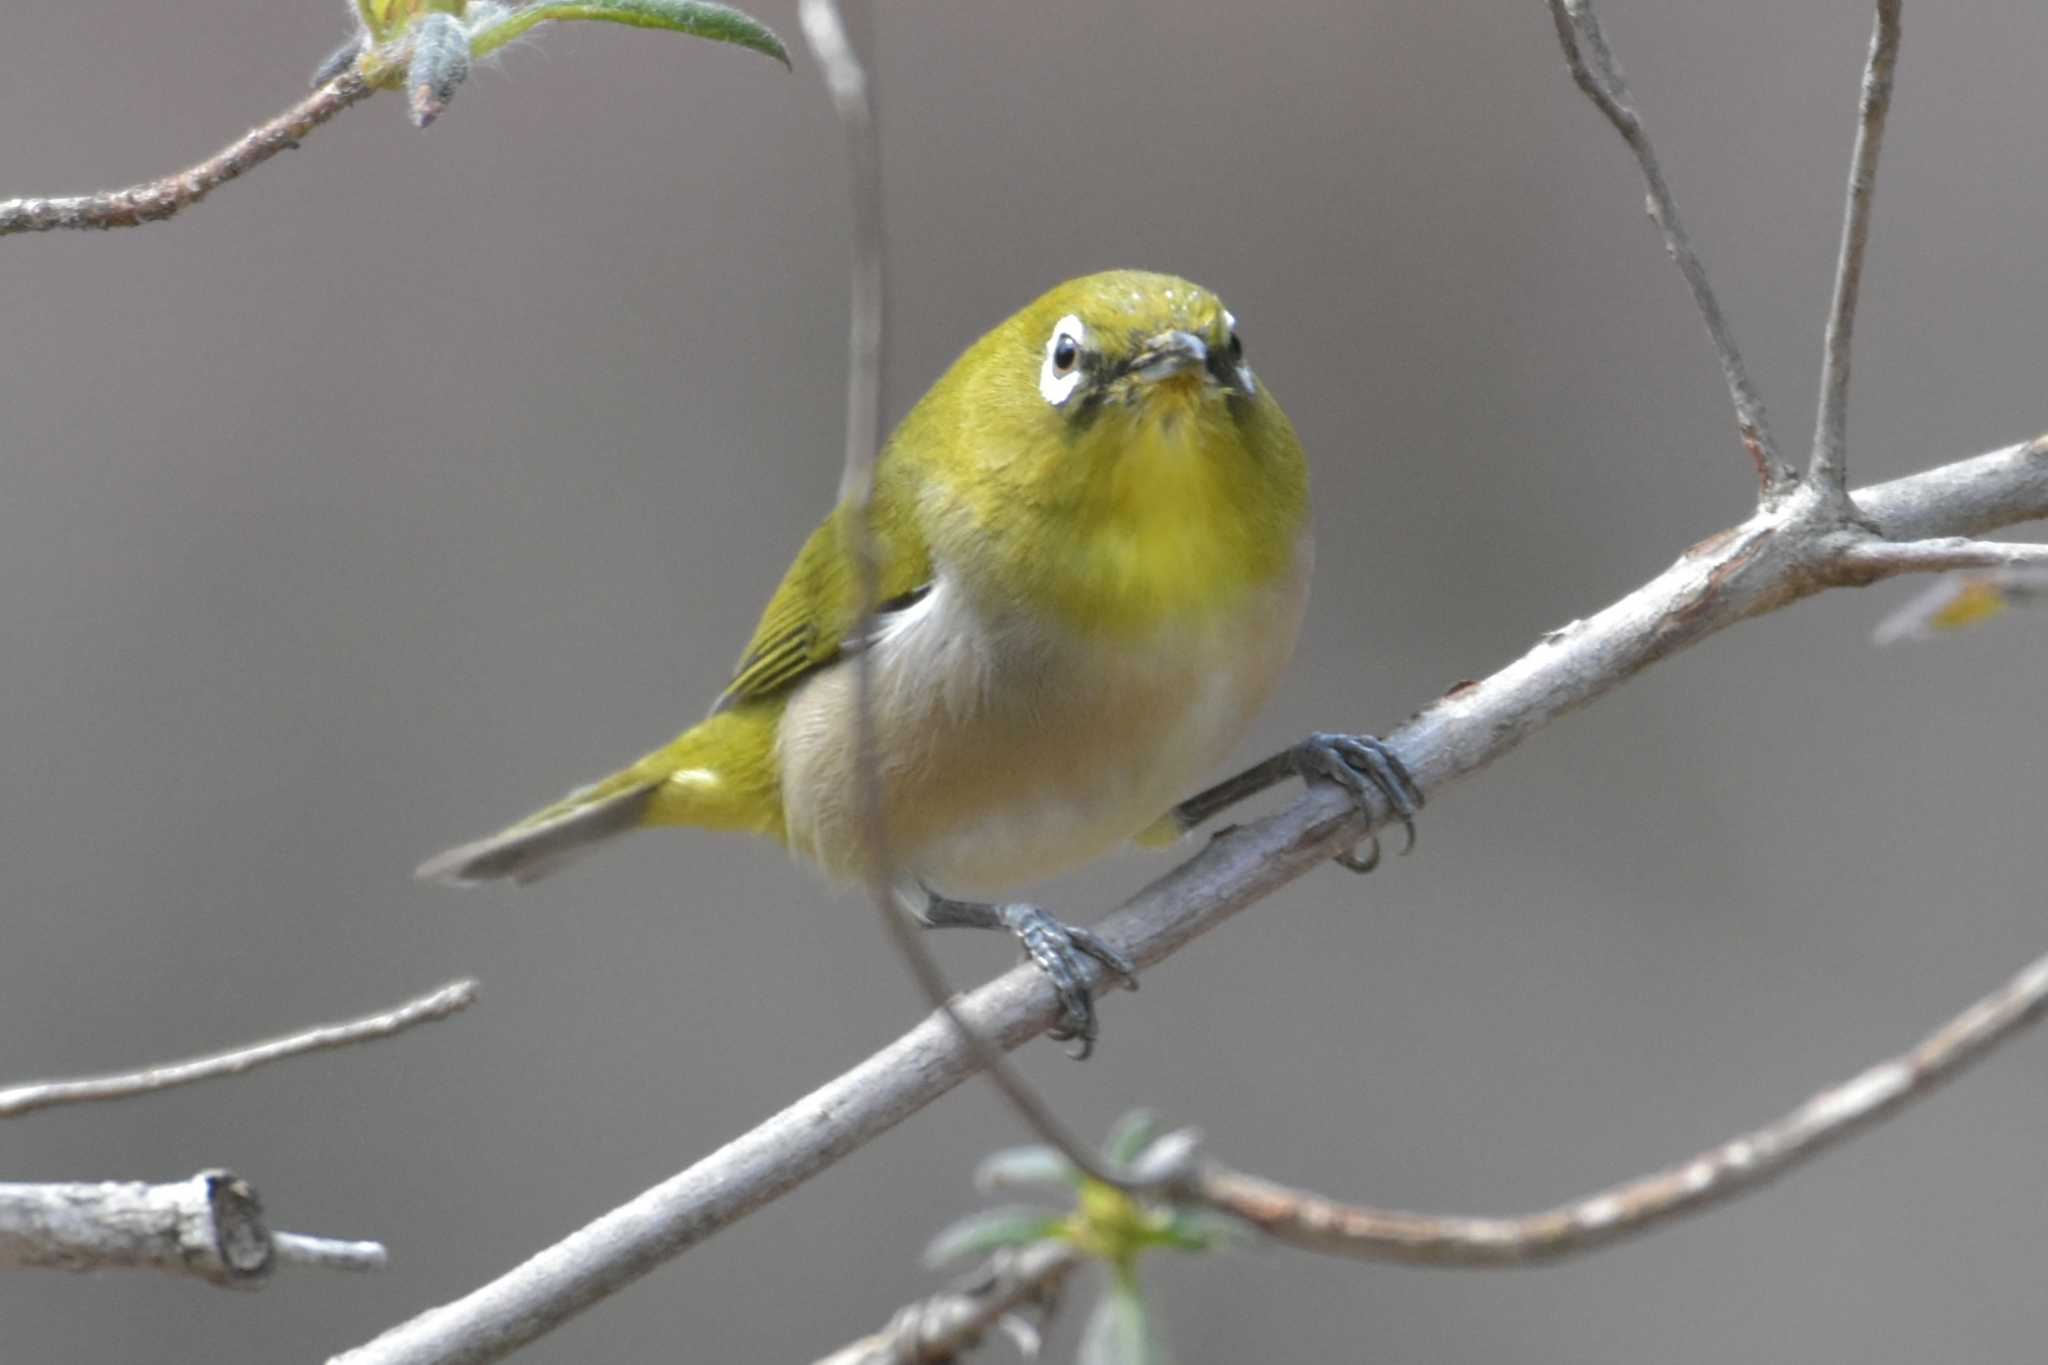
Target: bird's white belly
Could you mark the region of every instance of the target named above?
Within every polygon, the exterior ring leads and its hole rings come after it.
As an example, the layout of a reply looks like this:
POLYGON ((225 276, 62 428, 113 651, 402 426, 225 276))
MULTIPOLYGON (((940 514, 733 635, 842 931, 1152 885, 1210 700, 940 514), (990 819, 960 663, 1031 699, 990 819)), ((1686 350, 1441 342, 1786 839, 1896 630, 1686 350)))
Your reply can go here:
MULTIPOLYGON (((942 579, 925 599, 892 620, 874 648, 877 748, 883 756, 892 853, 900 871, 950 895, 987 897, 1088 862, 1147 827, 1190 792, 1237 742, 1291 652, 1306 595, 1306 564, 1294 579, 1248 595, 1238 608, 1195 626, 1170 626, 1141 641, 1083 642, 1023 623, 986 619, 974 611, 961 588, 942 579)), ((835 876, 856 876, 861 865, 851 733, 853 668, 842 662, 806 683, 790 701, 780 732, 783 799, 791 848, 835 876)))

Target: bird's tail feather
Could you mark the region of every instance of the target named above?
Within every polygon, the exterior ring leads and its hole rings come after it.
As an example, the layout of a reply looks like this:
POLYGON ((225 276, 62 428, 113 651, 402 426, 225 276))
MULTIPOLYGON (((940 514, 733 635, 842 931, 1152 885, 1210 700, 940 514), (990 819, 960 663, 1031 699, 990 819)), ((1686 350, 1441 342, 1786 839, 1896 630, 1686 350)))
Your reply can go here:
POLYGON ((506 879, 522 884, 541 879, 613 838, 641 825, 659 782, 649 778, 606 792, 599 790, 611 783, 595 784, 502 831, 438 854, 417 868, 417 877, 457 885, 478 885, 506 879))
POLYGON ((779 706, 739 706, 716 714, 634 764, 586 786, 500 832, 434 856, 416 870, 419 878, 457 885, 476 885, 508 879, 521 884, 544 877, 618 836, 646 825, 692 825, 705 828, 744 830, 781 838, 782 816, 775 751, 779 706))

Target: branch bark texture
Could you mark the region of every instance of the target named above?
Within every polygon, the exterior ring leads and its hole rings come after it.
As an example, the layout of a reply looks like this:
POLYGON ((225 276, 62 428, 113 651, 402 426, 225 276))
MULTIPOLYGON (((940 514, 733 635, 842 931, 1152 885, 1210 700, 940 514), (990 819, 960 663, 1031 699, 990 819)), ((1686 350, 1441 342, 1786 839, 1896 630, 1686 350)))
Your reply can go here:
MULTIPOLYGON (((356 1365, 497 1360, 842 1158, 957 1085, 975 1070, 973 1051, 942 1016, 933 1015, 872 1057, 696 1163, 470 1294, 401 1325, 337 1359, 356 1365)), ((1844 564, 1845 553, 1871 536, 1814 513, 1815 502, 1789 499, 1695 545, 1649 582, 1592 616, 1548 633, 1521 657, 1483 681, 1458 686, 1387 737, 1421 787, 1431 793, 1505 755, 1536 730, 1617 688, 1647 666, 1733 624, 1833 586, 1871 582, 1873 571, 1844 564)), ((1220 835, 1203 852, 1157 881, 1098 926, 1104 937, 1143 966, 1158 962, 1195 937, 1356 843, 1391 815, 1381 801, 1367 814, 1345 793, 1319 786, 1272 816, 1220 835)), ((1856 510, 1883 538, 1905 540, 1971 534, 2048 515, 2048 437, 1858 492, 1856 510)), ((1044 974, 1025 964, 958 1000, 963 1018, 1000 1046, 1012 1049, 1056 1022, 1060 1009, 1044 974)))
POLYGON ((1877 0, 1872 40, 1861 91, 1857 134, 1852 156, 1833 293, 1824 340, 1823 369, 1810 476, 1826 496, 1837 497, 1846 486, 1846 426, 1854 327, 1869 234, 1876 173, 1891 97, 1901 34, 1902 0, 1877 0))
POLYGON ((473 979, 453 982, 395 1008, 346 1022, 318 1026, 282 1037, 213 1054, 129 1072, 82 1079, 35 1082, 0 1089, 0 1120, 59 1105, 119 1099, 241 1073, 262 1065, 311 1052, 335 1049, 391 1036, 424 1023, 444 1019, 472 1004, 479 988, 473 979))
POLYGON ((2044 957, 1908 1051, 1814 1096, 1792 1112, 1673 1167, 1546 1211, 1515 1218, 1473 1218, 1411 1213, 1347 1205, 1218 1166, 1202 1171, 1181 1196, 1237 1216, 1275 1240, 1312 1251, 1364 1259, 1445 1266, 1481 1267, 1529 1264, 1596 1249, 1697 1209, 1746 1193, 1812 1159, 1955 1076, 1998 1043, 2037 1023, 2048 1006, 2048 957, 2044 957))
POLYGON ((284 150, 298 146, 298 140, 371 94, 373 89, 353 72, 343 73, 288 110, 256 128, 211 157, 172 175, 120 189, 79 196, 0 199, 0 235, 70 229, 102 229, 133 226, 166 219, 284 150))
POLYGON ((257 1288, 280 1263, 355 1271, 383 1269, 387 1258, 383 1247, 373 1242, 342 1241, 269 1231, 256 1190, 225 1170, 210 1170, 175 1183, 0 1184, 0 1270, 40 1268, 79 1271, 134 1267, 197 1278, 222 1287, 257 1288))

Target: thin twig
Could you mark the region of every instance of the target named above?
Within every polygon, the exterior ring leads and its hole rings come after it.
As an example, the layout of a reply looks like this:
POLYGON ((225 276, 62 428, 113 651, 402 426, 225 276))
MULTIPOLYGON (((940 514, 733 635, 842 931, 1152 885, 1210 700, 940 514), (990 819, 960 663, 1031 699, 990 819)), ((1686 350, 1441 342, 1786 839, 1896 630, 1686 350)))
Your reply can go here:
POLYGON ((1897 543, 1869 541, 1843 551, 1842 566, 1849 571, 1869 571, 1873 579, 1908 573, 1933 572, 1961 569, 2010 568, 2040 568, 2048 565, 2048 544, 1991 542, 1959 537, 1897 543))
MULTIPOLYGON (((428 1311, 340 1358, 349 1365, 408 1365, 499 1360, 857 1150, 974 1074, 980 1061, 947 1018, 935 1014, 860 1064, 693 1165, 452 1303, 428 1311)), ((1592 616, 1550 633, 1492 677, 1454 689, 1389 737, 1425 791, 1479 771, 1547 724, 1615 690, 1640 670, 1740 621, 1786 606, 1829 585, 1814 556, 1839 542, 1839 532, 1775 509, 1761 509, 1749 521, 1702 541, 1649 583, 1592 616)), ((1383 800, 1367 815, 1343 792, 1319 785, 1276 814, 1229 832, 1145 890, 1098 927, 1105 940, 1147 967, 1355 843, 1390 817, 1383 800)), ((1968 533, 2048 516, 2048 458, 2031 442, 1859 492, 1857 510, 1886 537, 1921 538, 1968 533)), ((957 1009, 980 1034, 1006 1049, 1020 1046, 1062 1017, 1045 975, 1026 963, 959 999, 957 1009)))
POLYGON ((884 303, 885 238, 879 139, 875 125, 870 77, 854 49, 835 0, 802 0, 799 19, 845 130, 854 204, 847 438, 841 490, 841 505, 852 518, 854 556, 861 588, 861 608, 854 639, 856 758, 869 892, 886 932, 931 1005, 961 1030, 980 1064, 1029 1128, 1095 1179, 1121 1187, 1125 1182, 1072 1134, 999 1049, 974 1033, 952 1004, 953 993, 937 963, 897 904, 874 730, 872 660, 867 644, 879 595, 879 574, 870 520, 876 463, 882 440, 880 405, 885 358, 884 303))
POLYGON ((1846 1083, 1821 1092, 1791 1112, 1683 1163, 1544 1212, 1509 1218, 1464 1217, 1410 1213, 1347 1205, 1218 1166, 1202 1171, 1182 1196, 1236 1216, 1275 1240, 1320 1253, 1374 1260, 1459 1267, 1495 1267, 1545 1262, 1601 1247, 1664 1222, 1757 1189, 1934 1090, 1995 1047, 2038 1022, 2048 1005, 2048 957, 2044 957, 1905 1053, 1868 1069, 1846 1083))
POLYGON ((122 189, 81 196, 50 198, 17 198, 0 201, 0 235, 67 229, 101 229, 132 226, 166 219, 283 150, 296 147, 301 138, 373 92, 358 74, 345 71, 290 109, 258 127, 209 158, 173 175, 122 189))
POLYGON ((1858 127, 1852 158, 1832 300, 1825 332, 1823 366, 1810 475, 1813 483, 1825 497, 1841 498, 1846 487, 1846 421, 1855 319, 1871 219, 1871 207, 1882 139, 1891 99, 1899 43, 1902 0, 1877 0, 1871 46, 1861 91, 1858 127))
POLYGON ((56 1269, 76 1271, 137 1268, 195 1277, 223 1287, 254 1288, 279 1264, 356 1272, 384 1269, 389 1258, 381 1244, 271 1232, 265 1224, 260 1198, 250 1185, 226 1170, 211 1170, 174 1183, 0 1184, 0 1269, 56 1269))
POLYGON ((393 1009, 341 1023, 318 1026, 286 1036, 213 1054, 129 1072, 89 1078, 26 1083, 0 1090, 0 1118, 8 1118, 54 1106, 125 1098, 247 1071, 258 1066, 315 1051, 335 1049, 391 1036, 416 1026, 448 1017, 475 1002, 479 985, 472 979, 454 981, 393 1009))
POLYGON ((1548 0, 1557 35, 1573 80, 1615 127, 1636 157, 1647 190, 1649 215, 1663 233, 1667 249, 1685 279, 1709 333, 1737 414, 1739 434, 1758 474, 1761 498, 1768 501, 1792 486, 1798 477, 1782 458, 1769 427, 1762 399, 1751 381, 1703 263, 1681 221, 1672 191, 1590 0, 1548 0))
POLYGON ((976 1346, 990 1332, 1024 1309, 1046 1310, 1055 1301, 1066 1278, 1083 1262, 1081 1253, 1065 1241, 1049 1240, 998 1253, 965 1285, 946 1290, 902 1307, 882 1331, 848 1345, 819 1360, 816 1365, 916 1365, 952 1361, 976 1346))
POLYGON ((383 1245, 374 1241, 332 1239, 288 1232, 272 1232, 271 1238, 277 1264, 360 1273, 385 1270, 389 1264, 389 1255, 383 1245))

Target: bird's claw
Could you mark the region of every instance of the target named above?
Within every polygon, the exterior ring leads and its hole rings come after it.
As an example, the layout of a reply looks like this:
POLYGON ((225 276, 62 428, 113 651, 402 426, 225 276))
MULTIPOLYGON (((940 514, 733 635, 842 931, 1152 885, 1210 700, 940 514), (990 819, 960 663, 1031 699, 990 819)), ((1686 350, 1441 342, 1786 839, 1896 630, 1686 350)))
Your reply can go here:
MULTIPOLYGON (((1345 789, 1362 807, 1370 801, 1370 792, 1376 792, 1386 800, 1405 831, 1404 855, 1413 850, 1415 842, 1415 817, 1426 801, 1399 757, 1380 740, 1372 735, 1314 732, 1295 749, 1295 763, 1305 781, 1330 781, 1345 789)), ((1357 848, 1335 856, 1334 861, 1354 873, 1369 873, 1379 865, 1381 854, 1379 838, 1373 833, 1358 847, 1370 850, 1361 856, 1357 848)))
POLYGON ((1078 956, 1092 957, 1127 988, 1137 990, 1136 965, 1092 930, 1064 923, 1030 903, 1000 906, 998 913, 1001 923, 1017 937, 1028 957, 1050 979, 1062 1007, 1063 1020, 1049 1032, 1056 1040, 1078 1040, 1078 1048, 1068 1055, 1085 1059, 1092 1051, 1097 1032, 1092 993, 1078 956))

